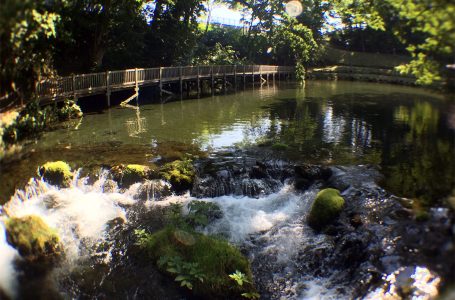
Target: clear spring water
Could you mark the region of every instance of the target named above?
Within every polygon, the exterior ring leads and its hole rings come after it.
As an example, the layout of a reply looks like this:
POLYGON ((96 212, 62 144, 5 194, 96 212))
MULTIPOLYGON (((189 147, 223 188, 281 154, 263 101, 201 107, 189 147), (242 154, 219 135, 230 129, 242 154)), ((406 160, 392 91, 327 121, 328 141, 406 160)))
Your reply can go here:
MULTIPOLYGON (((95 184, 89 184, 79 175, 68 189, 59 190, 38 180, 32 180, 24 191, 20 191, 28 180, 36 174, 36 167, 48 160, 65 160, 75 168, 128 163, 152 164, 161 156, 176 152, 196 151, 214 153, 237 147, 250 150, 259 155, 289 160, 293 162, 306 162, 343 165, 372 164, 380 167, 385 179, 381 185, 391 192, 404 197, 417 198, 431 205, 439 205, 455 188, 455 105, 450 96, 433 94, 414 88, 354 82, 307 82, 305 89, 293 86, 268 87, 215 97, 160 104, 146 104, 137 109, 113 108, 100 114, 88 114, 81 121, 65 128, 45 133, 39 140, 22 146, 21 150, 13 156, 5 158, 0 167, 0 188, 3 213, 12 216, 38 214, 51 226, 57 229, 65 243, 67 269, 95 253, 97 244, 104 243, 109 220, 120 218, 128 222, 127 207, 137 202, 135 187, 121 194, 117 189, 106 193, 103 188, 104 173, 95 184), (270 146, 278 143, 287 145, 277 150, 270 146)), ((210 233, 222 234, 241 247, 253 247, 250 259, 254 260, 255 256, 270 255, 276 259, 276 281, 281 283, 282 297, 297 299, 330 299, 349 298, 349 290, 339 293, 329 277, 316 278, 300 275, 295 262, 298 247, 307 244, 324 246, 327 241, 324 236, 314 234, 301 221, 308 209, 308 199, 313 197, 315 191, 311 190, 302 195, 294 193, 290 187, 285 185, 277 193, 258 198, 224 196, 205 200, 218 202, 224 211, 224 218, 206 229, 210 233), (261 246, 259 250, 252 246, 251 234, 261 246)), ((11 262, 17 254, 5 241, 3 227, 0 227, 0 268, 0 287, 14 297, 17 276, 11 262)), ((437 285, 437 277, 424 268, 414 270, 431 291, 432 283, 437 285)), ((171 196, 167 201, 187 201, 190 196, 171 196)), ((153 207, 153 201, 148 201, 147 208, 153 207)))

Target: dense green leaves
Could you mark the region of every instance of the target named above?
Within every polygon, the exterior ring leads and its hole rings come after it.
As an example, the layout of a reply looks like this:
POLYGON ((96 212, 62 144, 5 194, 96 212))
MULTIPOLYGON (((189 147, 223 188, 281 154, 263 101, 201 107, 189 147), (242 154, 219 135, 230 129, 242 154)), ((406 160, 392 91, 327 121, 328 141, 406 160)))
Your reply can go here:
POLYGON ((286 0, 157 0, 153 1, 137 0, 57 0, 51 1, 5 0, 0 3, 0 98, 10 93, 28 100, 32 97, 35 82, 44 76, 61 75, 99 70, 191 64, 233 64, 248 63, 296 65, 302 78, 305 66, 316 61, 318 52, 326 36, 330 37, 334 45, 342 46, 350 50, 395 53, 403 53, 405 47, 413 59, 408 65, 400 66, 399 70, 415 75, 421 84, 428 84, 444 78, 447 64, 452 64, 455 59, 455 4, 448 0, 338 0, 334 1, 302 0, 302 13, 296 17, 290 17, 286 11, 286 0), (246 27, 230 29, 206 26, 199 18, 204 13, 210 15, 214 2, 222 2, 241 11, 246 27), (335 25, 335 33, 328 32, 335 25))
POLYGON ((59 19, 58 15, 54 12, 51 7, 46 6, 47 1, 39 0, 5 0, 0 2, 0 97, 9 93, 13 93, 21 97, 29 97, 34 88, 34 82, 39 79, 42 74, 51 74, 50 65, 52 39, 54 38, 56 33, 55 28, 56 23, 59 19))
POLYGON ((335 10, 341 15, 343 22, 350 26, 354 24, 359 24, 364 27, 369 26, 375 29, 392 31, 407 47, 408 52, 412 55, 413 59, 409 64, 397 68, 404 73, 409 73, 417 76, 417 83, 424 84, 430 84, 437 80, 441 80, 445 70, 445 65, 455 60, 455 4, 448 0, 397 0, 375 1, 345 0, 334 1, 335 10))

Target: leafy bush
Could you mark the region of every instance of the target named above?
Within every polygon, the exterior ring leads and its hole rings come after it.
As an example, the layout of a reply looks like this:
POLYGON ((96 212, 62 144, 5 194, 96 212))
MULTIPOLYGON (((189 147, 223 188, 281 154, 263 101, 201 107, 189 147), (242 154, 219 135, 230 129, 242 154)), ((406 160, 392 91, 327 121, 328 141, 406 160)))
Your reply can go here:
POLYGON ((168 273, 175 274, 175 281, 180 282, 180 287, 185 287, 191 290, 193 289, 193 284, 198 281, 203 283, 205 277, 202 272, 198 264, 199 263, 184 262, 180 256, 175 256, 171 257, 167 256, 164 256, 159 259, 157 263, 160 268, 164 268, 168 273))
POLYGON ((220 208, 217 204, 212 202, 201 201, 193 200, 188 205, 188 213, 185 217, 186 222, 191 226, 195 227, 202 226, 207 226, 211 222, 222 217, 223 214, 220 208))
POLYGON ((82 112, 79 106, 77 106, 75 102, 70 100, 65 100, 62 107, 58 108, 56 104, 51 105, 41 108, 38 101, 33 101, 27 104, 25 108, 20 113, 13 124, 4 129, 2 136, 3 141, 8 144, 12 144, 27 137, 35 135, 51 127, 51 126, 59 121, 65 121, 70 119, 82 117, 82 112))

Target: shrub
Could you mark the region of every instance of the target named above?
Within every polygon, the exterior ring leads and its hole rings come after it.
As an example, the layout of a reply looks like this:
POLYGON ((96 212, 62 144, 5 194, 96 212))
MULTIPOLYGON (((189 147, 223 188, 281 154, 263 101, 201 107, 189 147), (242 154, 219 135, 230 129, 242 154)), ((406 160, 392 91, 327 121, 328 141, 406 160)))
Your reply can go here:
POLYGON ((188 205, 188 213, 185 218, 187 222, 190 226, 196 227, 201 226, 207 226, 211 222, 217 219, 222 218, 223 214, 220 208, 217 204, 212 202, 201 201, 193 200, 188 205))

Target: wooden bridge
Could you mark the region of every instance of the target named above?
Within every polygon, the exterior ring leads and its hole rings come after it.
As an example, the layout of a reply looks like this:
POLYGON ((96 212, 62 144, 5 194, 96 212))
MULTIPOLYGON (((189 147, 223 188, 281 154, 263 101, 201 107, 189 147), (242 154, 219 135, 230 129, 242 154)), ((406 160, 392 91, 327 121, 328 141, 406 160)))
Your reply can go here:
POLYGON ((57 100, 72 97, 75 99, 91 95, 102 94, 106 93, 108 106, 110 106, 110 98, 111 92, 129 89, 135 89, 135 94, 123 102, 127 102, 137 96, 140 87, 156 85, 160 88, 160 93, 166 92, 163 88, 163 84, 174 83, 179 83, 179 88, 181 94, 183 91, 183 83, 190 81, 196 82, 198 94, 200 93, 201 80, 209 80, 213 90, 216 79, 223 79, 225 88, 228 78, 233 79, 235 85, 237 85, 237 78, 243 79, 244 85, 248 77, 254 83, 256 77, 262 82, 269 80, 269 75, 274 81, 276 75, 279 79, 284 76, 291 76, 294 72, 294 67, 282 66, 258 65, 212 65, 210 66, 190 66, 137 69, 132 69, 117 71, 108 71, 104 72, 60 77, 44 80, 38 83, 36 87, 36 95, 40 101, 51 100, 57 100))

